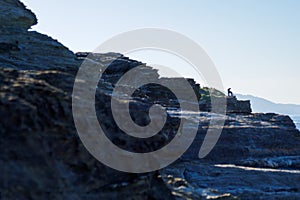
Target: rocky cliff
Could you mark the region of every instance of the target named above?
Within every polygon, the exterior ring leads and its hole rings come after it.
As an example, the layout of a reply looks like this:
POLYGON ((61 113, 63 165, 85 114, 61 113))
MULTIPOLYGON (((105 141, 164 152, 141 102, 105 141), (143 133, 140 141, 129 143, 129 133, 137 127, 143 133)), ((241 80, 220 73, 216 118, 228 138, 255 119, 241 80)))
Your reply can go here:
POLYGON ((25 8, 24 4, 18 1, 12 0, 2 0, 0 9, 1 13, 0 19, 2 28, 11 29, 22 29, 26 30, 30 28, 33 25, 37 24, 37 19, 35 15, 29 10, 25 8))
MULTIPOLYGON (((156 71, 149 66, 116 53, 100 54, 94 57, 95 62, 106 62, 111 59, 116 59, 109 67, 104 79, 98 85, 96 103, 98 118, 112 135, 108 136, 114 143, 127 150, 141 152, 157 149, 168 143, 174 136, 178 121, 182 118, 186 120, 196 120, 200 122, 197 136, 191 147, 180 159, 170 166, 159 171, 145 174, 130 174, 117 171, 102 164, 91 156, 80 141, 75 128, 72 115, 72 100, 71 96, 76 73, 85 56, 81 54, 74 54, 57 41, 47 36, 28 29, 37 22, 35 15, 17 0, 1 0, 0 5, 0 127, 0 172, 0 198, 5 199, 186 199, 232 198, 239 197, 250 199, 259 196, 263 198, 285 198, 296 199, 300 194, 299 180, 300 176, 300 134, 289 117, 275 114, 251 114, 249 103, 240 103, 235 99, 230 99, 231 112, 226 116, 226 122, 220 139, 213 151, 204 159, 200 160, 197 156, 211 117, 219 117, 209 112, 209 99, 201 92, 197 93, 200 108, 204 108, 199 116, 189 112, 186 116, 170 115, 169 122, 158 137, 143 141, 129 140, 116 126, 110 116, 102 112, 110 106, 106 100, 110 98, 114 82, 127 71, 139 65, 144 65, 146 71, 156 71)), ((178 108, 178 102, 169 100, 174 98, 162 95, 169 94, 163 88, 154 85, 139 90, 132 102, 133 118, 139 125, 149 121, 147 109, 154 102, 173 109, 178 108), (146 94, 148 98, 142 98, 146 94)), ((204 90, 192 80, 188 80, 195 91, 204 90)))

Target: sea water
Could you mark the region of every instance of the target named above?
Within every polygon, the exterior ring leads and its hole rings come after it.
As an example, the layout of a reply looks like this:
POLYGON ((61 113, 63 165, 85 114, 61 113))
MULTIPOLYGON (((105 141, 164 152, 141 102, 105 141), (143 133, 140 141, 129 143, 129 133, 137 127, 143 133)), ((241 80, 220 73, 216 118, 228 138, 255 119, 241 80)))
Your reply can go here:
POLYGON ((293 115, 289 116, 291 117, 295 124, 298 130, 300 130, 300 115, 293 115))

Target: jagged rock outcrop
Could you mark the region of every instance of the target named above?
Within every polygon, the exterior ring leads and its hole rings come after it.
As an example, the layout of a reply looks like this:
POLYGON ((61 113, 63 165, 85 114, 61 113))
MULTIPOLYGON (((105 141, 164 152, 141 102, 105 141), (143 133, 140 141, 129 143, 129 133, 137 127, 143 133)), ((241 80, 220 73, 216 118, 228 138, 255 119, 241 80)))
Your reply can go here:
POLYGON ((58 69, 62 71, 76 70, 79 65, 75 55, 60 43, 45 35, 32 31, 28 31, 29 28, 37 23, 35 15, 29 10, 18 0, 4 0, 0 2, 0 57, 1 67, 10 68, 21 70, 21 69, 26 70, 54 70, 58 69))
POLYGON ((200 127, 198 133, 194 142, 189 149, 179 161, 161 170, 160 173, 165 183, 175 196, 185 199, 206 199, 210 198, 227 199, 251 199, 255 198, 268 199, 296 199, 300 194, 300 185, 297 183, 300 177, 300 134, 290 117, 272 113, 264 114, 237 115, 233 114, 228 115, 220 138, 217 144, 212 151, 206 158, 199 160, 197 157, 209 122, 208 120, 211 114, 207 113, 200 117, 200 127))
POLYGON ((0 148, 1 152, 0 161, 0 198, 5 199, 118 199, 122 198, 129 199, 133 197, 137 199, 154 198, 159 199, 168 198, 170 191, 164 189, 163 183, 157 176, 157 172, 139 176, 132 174, 122 173, 107 167, 99 162, 90 155, 79 140, 73 121, 71 107, 71 94, 76 73, 81 63, 73 53, 57 41, 45 35, 27 29, 36 23, 36 17, 17 0, 2 0, 0 4, 0 112, 1 119, 0 124, 0 148), (158 189, 162 192, 153 192, 158 189))
MULTIPOLYGON (((298 156, 300 152, 299 142, 300 144, 300 137, 299 133, 290 117, 271 113, 266 114, 258 113, 254 114, 246 115, 240 115, 230 114, 226 116, 226 120, 222 132, 221 136, 217 144, 210 154, 205 159, 204 157, 205 162, 222 163, 240 164, 242 160, 250 158, 257 159, 267 158, 279 156, 298 156)), ((209 119, 213 114, 207 113, 200 117, 200 125, 198 134, 193 144, 183 158, 192 159, 196 159, 197 157, 201 142, 205 135, 209 123, 209 119)))
POLYGON ((12 29, 22 29, 26 30, 37 23, 37 19, 35 15, 30 10, 26 9, 24 4, 21 2, 17 0, 1 0, 1 4, 0 11, 1 15, 0 16, 0 22, 1 20, 0 26, 1 28, 12 29))
MULTIPOLYGON (((214 113, 203 112, 198 116, 186 113, 183 117, 177 114, 178 103, 172 94, 157 85, 139 88, 133 99, 122 98, 132 103, 132 118, 138 124, 146 125, 149 119, 147 110, 153 102, 162 104, 175 114, 170 114, 167 125, 158 137, 143 141, 132 140, 121 133, 111 117, 104 112, 109 109, 114 83, 127 71, 142 64, 146 73, 151 72, 157 73, 154 69, 140 62, 132 60, 117 53, 91 55, 94 62, 110 63, 107 71, 98 85, 96 103, 98 117, 111 135, 107 135, 114 143, 125 149, 138 152, 151 151, 168 143, 175 134, 180 117, 186 120, 199 120, 200 124, 196 139, 184 156, 171 166, 156 172, 144 174, 130 174, 117 171, 105 166, 92 157, 80 141, 75 128, 72 115, 72 90, 78 68, 87 54, 83 53, 75 55, 63 45, 49 37, 27 29, 36 23, 36 17, 17 0, 2 0, 0 4, 0 137, 0 198, 5 199, 182 199, 189 198, 193 199, 218 197, 223 198, 243 197, 247 199, 259 196, 263 197, 293 198, 299 195, 299 172, 300 134, 289 117, 275 114, 250 114, 241 111, 239 115, 232 114, 226 115, 226 122, 220 139, 213 151, 203 161, 197 158, 198 151, 205 135, 210 119, 214 113), (256 169, 267 168, 286 169, 280 172, 267 170, 258 173, 254 170, 241 168, 248 166, 256 169)), ((192 87, 196 92, 202 88, 189 78, 192 87)), ((249 111, 249 107, 236 106, 240 109, 249 111)), ((200 96, 201 92, 197 96, 203 102, 200 96)), ((210 102, 207 97, 204 102, 210 102)), ((205 103, 206 109, 210 107, 205 103)))
POLYGON ((298 180, 299 182, 299 170, 290 170, 266 168, 258 168, 248 167, 230 164, 216 164, 212 165, 197 161, 191 162, 183 162, 174 164, 160 171, 162 178, 167 186, 178 199, 298 199, 300 194, 298 180))
POLYGON ((239 100, 237 100, 236 96, 231 96, 226 98, 227 100, 227 113, 231 113, 240 114, 238 113, 245 114, 250 114, 252 112, 251 105, 249 100, 243 100, 245 101, 239 100))

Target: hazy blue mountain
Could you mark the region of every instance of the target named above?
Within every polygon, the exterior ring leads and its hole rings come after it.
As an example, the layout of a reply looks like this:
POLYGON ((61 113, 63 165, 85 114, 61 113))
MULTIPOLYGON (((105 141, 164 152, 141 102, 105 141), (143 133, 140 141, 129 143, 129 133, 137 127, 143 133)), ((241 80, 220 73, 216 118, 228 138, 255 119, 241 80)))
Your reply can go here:
POLYGON ((253 112, 263 112, 265 113, 270 112, 283 114, 296 116, 300 116, 300 105, 292 104, 287 104, 275 103, 273 102, 260 97, 257 97, 252 95, 248 95, 236 94, 237 98, 243 100, 250 100, 253 112))

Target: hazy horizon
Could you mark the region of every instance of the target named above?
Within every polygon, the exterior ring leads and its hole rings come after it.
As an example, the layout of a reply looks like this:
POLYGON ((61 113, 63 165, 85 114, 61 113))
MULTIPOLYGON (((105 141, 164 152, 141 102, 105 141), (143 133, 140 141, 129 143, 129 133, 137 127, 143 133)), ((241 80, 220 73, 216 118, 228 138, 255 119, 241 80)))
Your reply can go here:
MULTIPOLYGON (((82 51, 91 51, 106 40, 117 34, 139 28, 152 27, 169 29, 185 35, 192 39, 202 46, 214 62, 221 76, 225 89, 231 86, 233 93, 249 94, 267 99, 277 103, 285 103, 300 104, 300 86, 298 76, 300 72, 300 28, 299 24, 300 18, 300 1, 295 0, 281 1, 273 1, 269 0, 263 1, 244 1, 232 0, 224 2, 218 1, 198 1, 182 2, 160 1, 156 0, 143 2, 135 0, 130 0, 125 2, 90 0, 85 1, 21 0, 24 4, 36 14, 39 22, 33 29, 57 39, 63 44, 75 52, 82 51)), ((186 76, 193 77, 200 81, 175 58, 170 58, 167 63, 186 76)), ((152 59, 142 54, 131 56, 141 58, 142 61, 153 63, 152 59)), ((155 62, 164 62, 168 59, 152 54, 155 62)))

